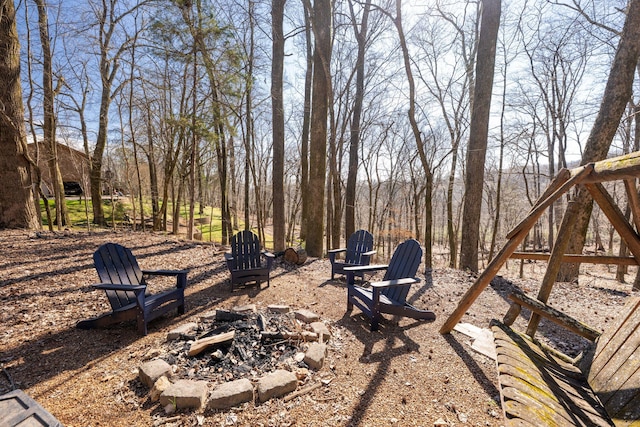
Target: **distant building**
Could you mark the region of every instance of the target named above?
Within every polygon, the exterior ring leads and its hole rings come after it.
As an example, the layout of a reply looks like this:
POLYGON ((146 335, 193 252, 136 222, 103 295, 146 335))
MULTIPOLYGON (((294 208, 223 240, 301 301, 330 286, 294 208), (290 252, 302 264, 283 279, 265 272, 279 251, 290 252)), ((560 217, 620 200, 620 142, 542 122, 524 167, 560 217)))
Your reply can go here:
MULTIPOLYGON (((61 143, 57 143, 58 161, 65 190, 65 195, 79 195, 83 194, 85 186, 88 186, 89 179, 90 161, 88 156, 84 153, 61 143)), ((48 161, 50 154, 49 148, 40 140, 38 143, 38 163, 42 178, 42 186, 44 194, 48 196, 53 196, 51 175, 49 170, 48 161)), ((36 145, 33 143, 28 144, 29 152, 34 160, 36 157, 36 145)))

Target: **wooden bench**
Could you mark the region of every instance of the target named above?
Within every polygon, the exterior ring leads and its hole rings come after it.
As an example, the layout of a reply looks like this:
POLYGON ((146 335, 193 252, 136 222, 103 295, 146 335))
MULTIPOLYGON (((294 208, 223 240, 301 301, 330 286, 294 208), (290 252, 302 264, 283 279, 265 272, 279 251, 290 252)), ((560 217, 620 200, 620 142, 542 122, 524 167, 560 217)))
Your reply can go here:
POLYGON ((640 425, 640 309, 640 296, 631 297, 618 316, 601 335, 591 328, 562 314, 538 301, 521 294, 509 296, 514 303, 503 324, 495 319, 491 323, 496 349, 502 408, 505 416, 505 426, 617 426, 640 425), (522 306, 577 332, 584 330, 583 336, 592 336, 596 345, 587 353, 573 360, 527 336, 516 332, 509 327, 522 306))

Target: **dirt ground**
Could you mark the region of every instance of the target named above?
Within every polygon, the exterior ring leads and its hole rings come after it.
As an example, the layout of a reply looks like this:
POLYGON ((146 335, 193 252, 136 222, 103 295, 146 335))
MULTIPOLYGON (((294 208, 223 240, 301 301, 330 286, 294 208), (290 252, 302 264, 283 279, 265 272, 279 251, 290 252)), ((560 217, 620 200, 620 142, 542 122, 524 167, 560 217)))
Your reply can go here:
MULTIPOLYGON (((41 233, 0 230, 0 395, 14 387, 23 389, 66 426, 412 426, 501 426, 502 420, 494 361, 470 349, 471 338, 456 331, 443 336, 438 331, 475 278, 469 274, 438 266, 430 273, 419 272, 423 282, 413 288, 409 298, 414 305, 435 311, 438 319, 430 323, 387 317, 377 332, 369 332, 368 323, 357 308, 346 314, 346 293, 344 280, 331 281, 329 260, 309 258, 303 266, 291 266, 278 261, 269 287, 236 287, 230 293, 229 276, 223 262, 224 249, 210 244, 181 241, 172 236, 126 232, 93 232, 41 233), (289 401, 274 399, 262 404, 248 403, 228 411, 181 411, 168 415, 159 404, 152 402, 137 377, 137 369, 153 349, 163 346, 168 330, 187 321, 195 321, 203 312, 253 303, 262 309, 270 304, 287 304, 296 309, 307 308, 319 314, 333 333, 325 366, 308 377, 302 386, 323 380, 320 388, 289 401), (75 322, 110 310, 104 294, 90 287, 98 280, 90 257, 97 247, 108 240, 130 247, 143 268, 189 268, 189 285, 186 292, 187 312, 183 316, 172 314, 151 323, 149 335, 140 337, 131 323, 100 330, 77 330, 75 322)), ((551 295, 551 304, 595 327, 604 328, 627 299, 632 285, 614 282, 615 268, 604 266, 584 266, 578 283, 557 283, 551 295)), ((501 319, 509 307, 505 297, 515 286, 534 296, 544 271, 544 263, 525 264, 526 279, 517 279, 519 261, 511 261, 463 317, 462 321, 485 329, 491 318, 501 319)), ((587 343, 542 322, 538 335, 567 353, 577 354, 587 343)), ((515 328, 525 329, 528 313, 524 312, 515 328)), ((632 282, 636 270, 632 269, 626 279, 632 282)))

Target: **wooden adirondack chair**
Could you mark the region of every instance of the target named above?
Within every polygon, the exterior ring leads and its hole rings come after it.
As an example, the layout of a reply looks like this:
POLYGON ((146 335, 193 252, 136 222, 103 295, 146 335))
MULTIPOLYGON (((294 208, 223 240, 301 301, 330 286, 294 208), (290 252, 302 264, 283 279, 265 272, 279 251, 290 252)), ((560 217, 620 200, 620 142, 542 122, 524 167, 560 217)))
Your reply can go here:
POLYGON ((382 313, 422 320, 436 320, 435 312, 419 309, 405 302, 411 285, 420 281, 415 275, 420 264, 423 253, 419 243, 412 238, 398 245, 388 265, 374 265, 355 267, 346 267, 345 271, 347 275, 348 294, 347 311, 351 311, 354 305, 358 306, 371 320, 371 331, 377 330, 382 313), (371 289, 355 285, 354 275, 361 272, 372 272, 383 269, 387 271, 382 281, 370 283, 371 289))
POLYGON ((234 283, 243 284, 254 282, 260 287, 260 283, 266 280, 269 287, 270 283, 270 272, 275 256, 269 252, 261 251, 260 243, 258 238, 255 234, 248 230, 243 230, 233 236, 231 240, 231 253, 226 253, 225 256, 227 267, 231 275, 231 290, 233 290, 234 283), (261 256, 266 257, 266 263, 262 262, 261 256))
POLYGON ((137 323, 138 332, 143 335, 147 335, 147 323, 173 309, 177 309, 178 314, 185 314, 184 291, 187 284, 187 270, 141 270, 136 259, 130 250, 118 244, 108 243, 99 247, 93 256, 95 268, 102 283, 93 285, 94 289, 104 289, 113 311, 98 317, 78 322, 77 327, 81 329, 87 329, 107 326, 112 324, 135 319, 137 323), (176 276, 176 287, 164 292, 150 295, 146 295, 147 285, 145 278, 152 275, 167 276, 176 276))
MULTIPOLYGON (((331 272, 331 280, 333 280, 335 274, 345 274, 345 267, 361 266, 370 264, 370 257, 376 253, 373 249, 373 236, 367 230, 358 230, 349 237, 346 248, 333 249, 328 251, 328 254, 332 269, 331 272), (336 256, 344 252, 344 260, 336 260, 336 256)), ((363 272, 359 276, 363 277, 363 272)))

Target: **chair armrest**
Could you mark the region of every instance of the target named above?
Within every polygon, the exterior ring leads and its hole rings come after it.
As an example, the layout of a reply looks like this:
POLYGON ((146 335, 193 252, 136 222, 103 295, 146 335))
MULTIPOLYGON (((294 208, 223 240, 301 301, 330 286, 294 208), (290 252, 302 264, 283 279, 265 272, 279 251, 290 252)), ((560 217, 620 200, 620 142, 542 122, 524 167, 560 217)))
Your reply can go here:
POLYGON ((420 278, 402 278, 398 279, 369 283, 372 288, 386 288, 395 286, 415 284, 420 282, 420 278))
POLYGON ((333 249, 328 251, 329 254, 336 254, 342 252, 346 252, 347 250, 347 248, 339 248, 337 249, 333 249))
POLYGON ((189 270, 165 270, 162 269, 158 270, 142 270, 143 275, 172 276, 176 277, 176 288, 186 288, 187 284, 187 275, 189 270))
POLYGON ((142 274, 152 275, 173 276, 177 276, 182 274, 186 274, 190 271, 188 270, 168 270, 161 269, 157 270, 142 270, 142 274))
POLYGON ((520 307, 524 307, 541 316, 552 321, 557 324, 575 333, 594 342, 601 334, 601 332, 562 312, 520 292, 509 294, 509 298, 513 301, 511 308, 507 314, 510 317, 505 316, 505 325, 509 320, 512 324, 519 313, 520 307))
POLYGON ((384 270, 388 268, 388 264, 376 264, 372 265, 355 266, 345 267, 344 269, 345 271, 354 272, 354 273, 372 271, 377 271, 384 270))
POLYGON ((269 258, 275 258, 275 255, 273 253, 266 251, 262 251, 261 254, 266 257, 269 258))
POLYGON ((362 256, 371 256, 376 254, 377 252, 376 250, 372 250, 367 252, 362 253, 362 256))
POLYGON ((102 283, 98 284, 93 284, 92 287, 96 289, 108 290, 121 291, 130 291, 134 292, 139 291, 143 291, 146 289, 146 285, 127 285, 119 284, 102 283))

